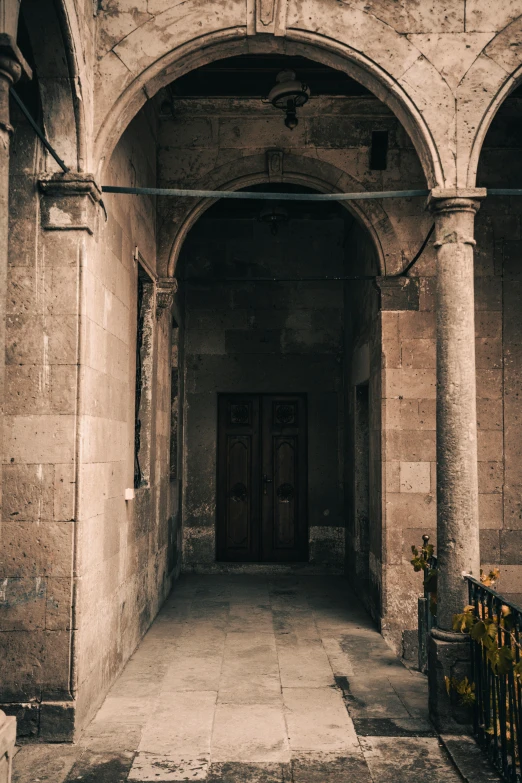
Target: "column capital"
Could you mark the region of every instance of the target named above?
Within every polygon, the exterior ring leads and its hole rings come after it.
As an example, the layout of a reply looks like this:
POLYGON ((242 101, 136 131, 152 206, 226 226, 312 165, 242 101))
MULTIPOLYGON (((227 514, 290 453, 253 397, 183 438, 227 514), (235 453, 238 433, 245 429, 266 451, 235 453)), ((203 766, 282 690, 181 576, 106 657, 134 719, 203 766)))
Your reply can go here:
POLYGON ((49 230, 87 230, 90 234, 94 234, 97 211, 97 205, 101 200, 102 192, 93 175, 75 172, 52 174, 41 178, 38 184, 43 197, 41 199, 41 220, 43 228, 49 230))
POLYGON ((0 131, 9 135, 14 131, 10 123, 9 104, 9 91, 12 85, 16 83, 24 73, 28 78, 32 78, 32 72, 12 36, 5 33, 0 33, 0 131))
POLYGON ((174 301, 174 296, 178 289, 178 281, 174 278, 159 278, 156 283, 156 318, 159 319, 163 313, 165 311, 171 308, 174 301))
POLYGON ((13 84, 24 74, 30 79, 32 78, 32 71, 29 65, 25 59, 14 38, 10 35, 6 33, 0 33, 0 77, 8 81, 10 86, 13 84))
POLYGON ((480 207, 481 200, 485 198, 487 194, 487 188, 433 188, 428 196, 427 207, 433 212, 464 212, 471 211, 476 212, 480 207))

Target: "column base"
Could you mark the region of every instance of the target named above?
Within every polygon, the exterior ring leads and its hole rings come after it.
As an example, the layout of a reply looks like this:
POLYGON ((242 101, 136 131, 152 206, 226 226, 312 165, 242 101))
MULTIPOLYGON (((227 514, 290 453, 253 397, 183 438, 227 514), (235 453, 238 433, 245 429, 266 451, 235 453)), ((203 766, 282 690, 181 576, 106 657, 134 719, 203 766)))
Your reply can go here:
POLYGON ((472 733, 473 719, 472 709, 461 704, 457 693, 452 689, 448 695, 446 684, 446 678, 455 678, 459 681, 466 677, 471 680, 471 654, 469 638, 462 634, 445 631, 433 628, 428 638, 428 666, 429 708, 430 718, 439 733, 452 734, 472 733))
POLYGON ((17 740, 18 744, 44 742, 73 742, 75 738, 76 702, 42 702, 14 703, 2 704, 1 709, 5 714, 16 718, 17 740))

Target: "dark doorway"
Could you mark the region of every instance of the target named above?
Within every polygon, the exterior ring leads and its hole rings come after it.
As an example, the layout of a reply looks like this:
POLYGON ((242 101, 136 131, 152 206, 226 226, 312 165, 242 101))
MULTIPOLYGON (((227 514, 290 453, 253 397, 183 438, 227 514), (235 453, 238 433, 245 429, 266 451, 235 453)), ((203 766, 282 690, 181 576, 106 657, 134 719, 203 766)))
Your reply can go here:
POLYGON ((217 506, 217 556, 220 561, 239 561, 286 562, 307 560, 308 534, 306 501, 307 497, 307 424, 306 401, 304 395, 274 394, 221 394, 218 403, 218 479, 217 506))

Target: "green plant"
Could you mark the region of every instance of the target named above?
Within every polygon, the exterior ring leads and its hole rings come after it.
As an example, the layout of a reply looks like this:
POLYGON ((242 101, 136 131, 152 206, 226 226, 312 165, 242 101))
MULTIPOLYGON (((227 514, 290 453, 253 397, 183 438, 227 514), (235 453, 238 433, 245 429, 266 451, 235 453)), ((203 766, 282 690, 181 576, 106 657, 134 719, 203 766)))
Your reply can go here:
POLYGON ((451 691, 452 690, 456 692, 462 705, 467 706, 471 706, 476 702, 475 689, 475 683, 469 681, 467 676, 460 680, 455 677, 450 678, 446 676, 445 679, 446 689, 449 696, 451 691))

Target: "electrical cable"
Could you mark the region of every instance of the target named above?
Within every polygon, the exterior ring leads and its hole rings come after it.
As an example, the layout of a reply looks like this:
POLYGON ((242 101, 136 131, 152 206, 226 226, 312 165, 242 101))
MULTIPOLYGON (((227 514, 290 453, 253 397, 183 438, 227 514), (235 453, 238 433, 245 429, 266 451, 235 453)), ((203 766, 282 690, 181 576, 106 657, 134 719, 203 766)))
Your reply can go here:
POLYGON ((12 86, 10 92, 13 98, 31 126, 44 145, 51 155, 62 169, 64 173, 68 173, 70 170, 56 152, 47 139, 44 133, 32 117, 29 111, 12 86))

